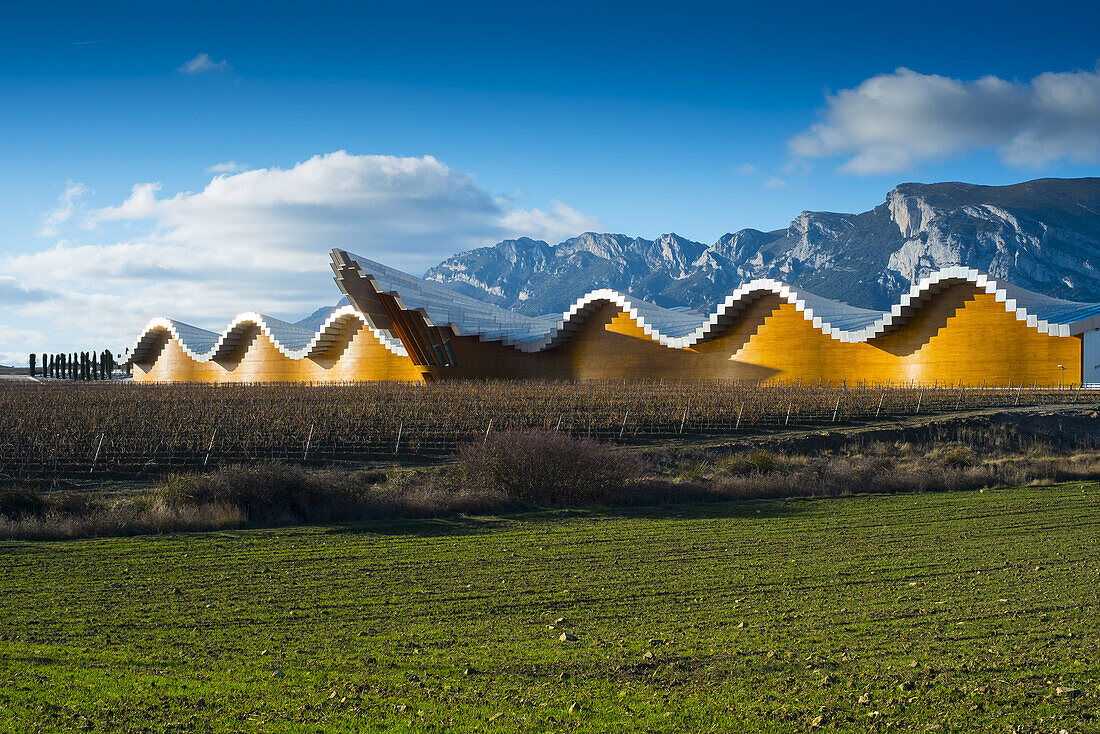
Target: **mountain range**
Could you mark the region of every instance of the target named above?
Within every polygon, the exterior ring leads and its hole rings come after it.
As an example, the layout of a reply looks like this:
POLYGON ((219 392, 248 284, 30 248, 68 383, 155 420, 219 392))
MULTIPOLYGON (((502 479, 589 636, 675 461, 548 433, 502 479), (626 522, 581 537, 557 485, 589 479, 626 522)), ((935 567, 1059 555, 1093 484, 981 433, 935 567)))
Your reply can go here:
POLYGON ((985 186, 965 183, 901 184, 888 193, 883 204, 860 214, 803 211, 787 228, 768 232, 748 228, 723 235, 711 246, 669 233, 652 240, 620 234, 588 232, 555 245, 529 238, 509 239, 492 246, 459 253, 430 269, 425 277, 472 296, 530 315, 560 312, 593 288, 610 288, 666 306, 709 311, 739 285, 756 278, 774 278, 828 297, 866 308, 888 309, 913 283, 933 271, 956 264, 974 268, 1033 291, 1072 300, 1100 302, 1100 178, 1040 179, 1008 186, 985 186))

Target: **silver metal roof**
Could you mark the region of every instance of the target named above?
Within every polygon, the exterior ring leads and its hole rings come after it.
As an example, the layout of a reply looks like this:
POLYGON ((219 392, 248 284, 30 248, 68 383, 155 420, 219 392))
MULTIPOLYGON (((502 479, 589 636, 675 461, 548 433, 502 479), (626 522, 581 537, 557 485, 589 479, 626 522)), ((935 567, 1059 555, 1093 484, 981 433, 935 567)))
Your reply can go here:
MULTIPOLYGON (((945 288, 965 282, 995 297, 1015 318, 1048 335, 1069 336, 1100 328, 1100 304, 1073 302, 1038 294, 994 279, 976 270, 956 266, 938 271, 916 283, 888 312, 863 309, 815 295, 772 279, 755 280, 739 287, 708 317, 681 309, 668 309, 610 289, 594 290, 579 299, 559 317, 536 317, 519 314, 456 292, 443 285, 414 276, 361 256, 348 254, 381 291, 395 293, 405 308, 422 311, 434 325, 450 325, 461 335, 474 335, 485 341, 500 341, 524 352, 538 352, 564 342, 598 307, 612 303, 629 316, 651 339, 671 348, 686 348, 720 335, 739 313, 761 297, 776 296, 789 303, 826 336, 845 342, 863 342, 897 328, 945 288)), ((406 349, 395 335, 374 327, 364 315, 348 304, 314 314, 293 324, 254 312, 239 314, 220 334, 171 319, 157 318, 149 322, 131 349, 132 359, 139 359, 155 342, 160 329, 169 332, 195 360, 208 361, 228 354, 250 327, 259 327, 287 357, 298 358, 320 354, 349 320, 359 320, 391 352, 406 357, 406 349)))

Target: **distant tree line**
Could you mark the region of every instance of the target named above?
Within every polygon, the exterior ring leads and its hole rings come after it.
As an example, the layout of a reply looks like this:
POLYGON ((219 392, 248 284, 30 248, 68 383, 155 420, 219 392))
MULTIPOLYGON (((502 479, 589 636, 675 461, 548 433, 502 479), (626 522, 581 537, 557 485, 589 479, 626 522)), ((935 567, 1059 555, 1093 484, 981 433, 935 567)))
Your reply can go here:
MULTIPOLYGON (((110 380, 119 365, 110 349, 97 353, 91 352, 44 354, 30 353, 29 358, 29 375, 46 378, 79 380, 110 380)), ((126 365, 127 375, 130 367, 126 365)))

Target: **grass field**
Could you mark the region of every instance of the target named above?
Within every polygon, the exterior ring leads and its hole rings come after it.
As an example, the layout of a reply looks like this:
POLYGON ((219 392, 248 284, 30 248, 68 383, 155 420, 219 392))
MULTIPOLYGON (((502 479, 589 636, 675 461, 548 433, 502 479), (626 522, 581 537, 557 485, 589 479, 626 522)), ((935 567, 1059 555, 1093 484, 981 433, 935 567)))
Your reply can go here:
POLYGON ((795 731, 1097 731, 1100 672, 1100 484, 1067 485, 972 492, 701 504, 642 509, 556 511, 501 517, 0 545, 0 731, 357 731, 386 729, 508 731, 795 731))

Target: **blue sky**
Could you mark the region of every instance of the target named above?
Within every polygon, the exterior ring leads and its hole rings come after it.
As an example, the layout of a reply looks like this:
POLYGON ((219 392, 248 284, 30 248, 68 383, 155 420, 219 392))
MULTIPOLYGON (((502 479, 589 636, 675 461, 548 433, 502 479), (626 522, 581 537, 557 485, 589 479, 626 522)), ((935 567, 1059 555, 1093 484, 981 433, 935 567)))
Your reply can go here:
POLYGON ((1096 3, 1007 4, 999 3, 698 4, 631 5, 483 3, 132 3, 5 3, 0 16, 0 340, 0 363, 26 352, 126 345, 147 318, 163 313, 217 329, 239 310, 256 308, 289 318, 335 299, 324 257, 331 246, 346 246, 417 272, 451 252, 521 234, 557 239, 591 227, 649 237, 671 231, 708 243, 730 230, 783 227, 802 210, 866 211, 901 181, 962 180, 999 185, 1041 176, 1100 176, 1100 46, 1096 3))

